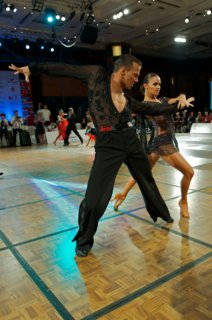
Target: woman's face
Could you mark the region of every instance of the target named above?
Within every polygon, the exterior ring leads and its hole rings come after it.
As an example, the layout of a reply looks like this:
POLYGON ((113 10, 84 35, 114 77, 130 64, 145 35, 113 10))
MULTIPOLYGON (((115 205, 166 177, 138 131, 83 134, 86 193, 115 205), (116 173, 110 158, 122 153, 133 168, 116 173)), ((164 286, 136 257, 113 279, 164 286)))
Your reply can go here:
POLYGON ((150 78, 148 83, 144 83, 145 92, 152 96, 158 96, 160 92, 161 86, 161 80, 159 76, 154 76, 150 78))

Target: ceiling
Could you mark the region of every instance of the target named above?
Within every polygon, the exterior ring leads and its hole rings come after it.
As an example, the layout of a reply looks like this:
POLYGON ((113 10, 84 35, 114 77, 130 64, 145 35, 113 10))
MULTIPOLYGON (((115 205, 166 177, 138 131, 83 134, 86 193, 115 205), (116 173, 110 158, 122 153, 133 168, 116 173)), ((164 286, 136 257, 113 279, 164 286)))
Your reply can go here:
POLYGON ((69 46, 77 46, 100 50, 104 49, 112 44, 124 44, 130 47, 133 54, 137 54, 170 58, 181 59, 193 58, 196 59, 203 59, 212 57, 212 15, 205 14, 205 9, 212 9, 212 4, 211 0, 114 0, 60 0, 56 1, 48 0, 43 0, 44 4, 41 12, 33 11, 33 0, 0 0, 0 4, 3 3, 0 15, 0 38, 27 39, 31 41, 36 41, 36 39, 41 39, 59 44, 58 40, 69 46), (80 43, 80 33, 86 23, 86 15, 94 13, 95 21, 93 24, 98 24, 99 33, 97 39, 94 44, 80 43), (67 20, 56 24, 52 33, 52 27, 45 22, 45 8, 52 8, 58 13, 66 16, 67 20), (130 9, 128 14, 117 20, 113 20, 112 16, 126 8, 130 9), (5 5, 9 2, 18 8, 17 12, 6 12, 5 5), (186 44, 178 44, 173 41, 176 36, 183 36, 187 38, 186 44), (80 18, 83 12, 85 12, 85 18, 80 22, 80 18), (190 17, 190 22, 186 24, 184 21, 186 17, 190 17), (75 10, 75 16, 70 20, 70 14, 75 10))

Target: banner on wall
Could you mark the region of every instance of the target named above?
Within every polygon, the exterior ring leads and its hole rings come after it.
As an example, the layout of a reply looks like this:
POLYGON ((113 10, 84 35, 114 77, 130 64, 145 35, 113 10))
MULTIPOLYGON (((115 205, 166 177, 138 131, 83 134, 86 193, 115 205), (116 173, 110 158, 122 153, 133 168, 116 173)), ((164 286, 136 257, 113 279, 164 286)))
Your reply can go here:
POLYGON ((13 72, 9 71, 0 71, 0 114, 3 113, 6 115, 6 120, 10 121, 14 114, 14 112, 16 109, 21 117, 26 118, 27 114, 33 111, 32 102, 31 92, 31 88, 30 83, 26 83, 24 80, 20 80, 18 76, 13 74, 13 72))

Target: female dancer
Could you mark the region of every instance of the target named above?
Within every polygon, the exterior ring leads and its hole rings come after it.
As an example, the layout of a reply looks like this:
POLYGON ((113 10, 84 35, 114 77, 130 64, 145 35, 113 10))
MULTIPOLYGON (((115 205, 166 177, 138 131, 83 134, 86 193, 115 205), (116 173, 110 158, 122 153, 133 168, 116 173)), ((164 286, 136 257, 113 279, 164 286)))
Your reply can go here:
POLYGON ((60 108, 59 113, 57 117, 58 129, 58 135, 54 141, 53 143, 56 145, 57 140, 60 138, 62 140, 64 140, 66 137, 66 128, 68 124, 68 122, 64 117, 65 115, 62 109, 61 110, 60 108))
MULTIPOLYGON (((193 168, 190 165, 185 159, 179 152, 176 139, 174 133, 174 128, 171 114, 164 114, 166 115, 154 116, 146 117, 150 119, 153 127, 153 132, 149 142, 148 143, 148 149, 147 147, 148 156, 151 168, 154 166, 160 157, 169 164, 173 167, 180 171, 183 175, 181 182, 181 198, 179 202, 180 209, 180 213, 182 217, 189 218, 189 212, 188 208, 187 195, 191 180, 194 174, 193 168)), ((150 73, 145 76, 143 83, 141 87, 141 92, 144 93, 144 101, 163 102, 163 100, 167 100, 171 103, 174 103, 177 98, 169 99, 161 98, 159 99, 157 98, 159 94, 161 86, 161 79, 156 73, 150 73)), ((113 200, 115 200, 114 209, 116 212, 119 206, 125 199, 128 193, 131 189, 137 182, 131 177, 128 181, 123 190, 121 194, 116 194, 113 200)), ((193 96, 187 100, 190 106, 193 106, 189 103, 195 100, 193 96)))

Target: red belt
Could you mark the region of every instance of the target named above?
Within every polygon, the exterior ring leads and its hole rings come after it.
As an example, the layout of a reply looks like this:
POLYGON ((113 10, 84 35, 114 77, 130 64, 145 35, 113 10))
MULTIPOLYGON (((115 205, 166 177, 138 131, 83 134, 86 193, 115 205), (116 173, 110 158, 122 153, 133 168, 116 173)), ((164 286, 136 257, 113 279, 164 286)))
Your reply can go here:
POLYGON ((112 126, 101 126, 103 127, 99 127, 98 130, 100 132, 107 132, 115 130, 114 129, 114 127, 112 126))

